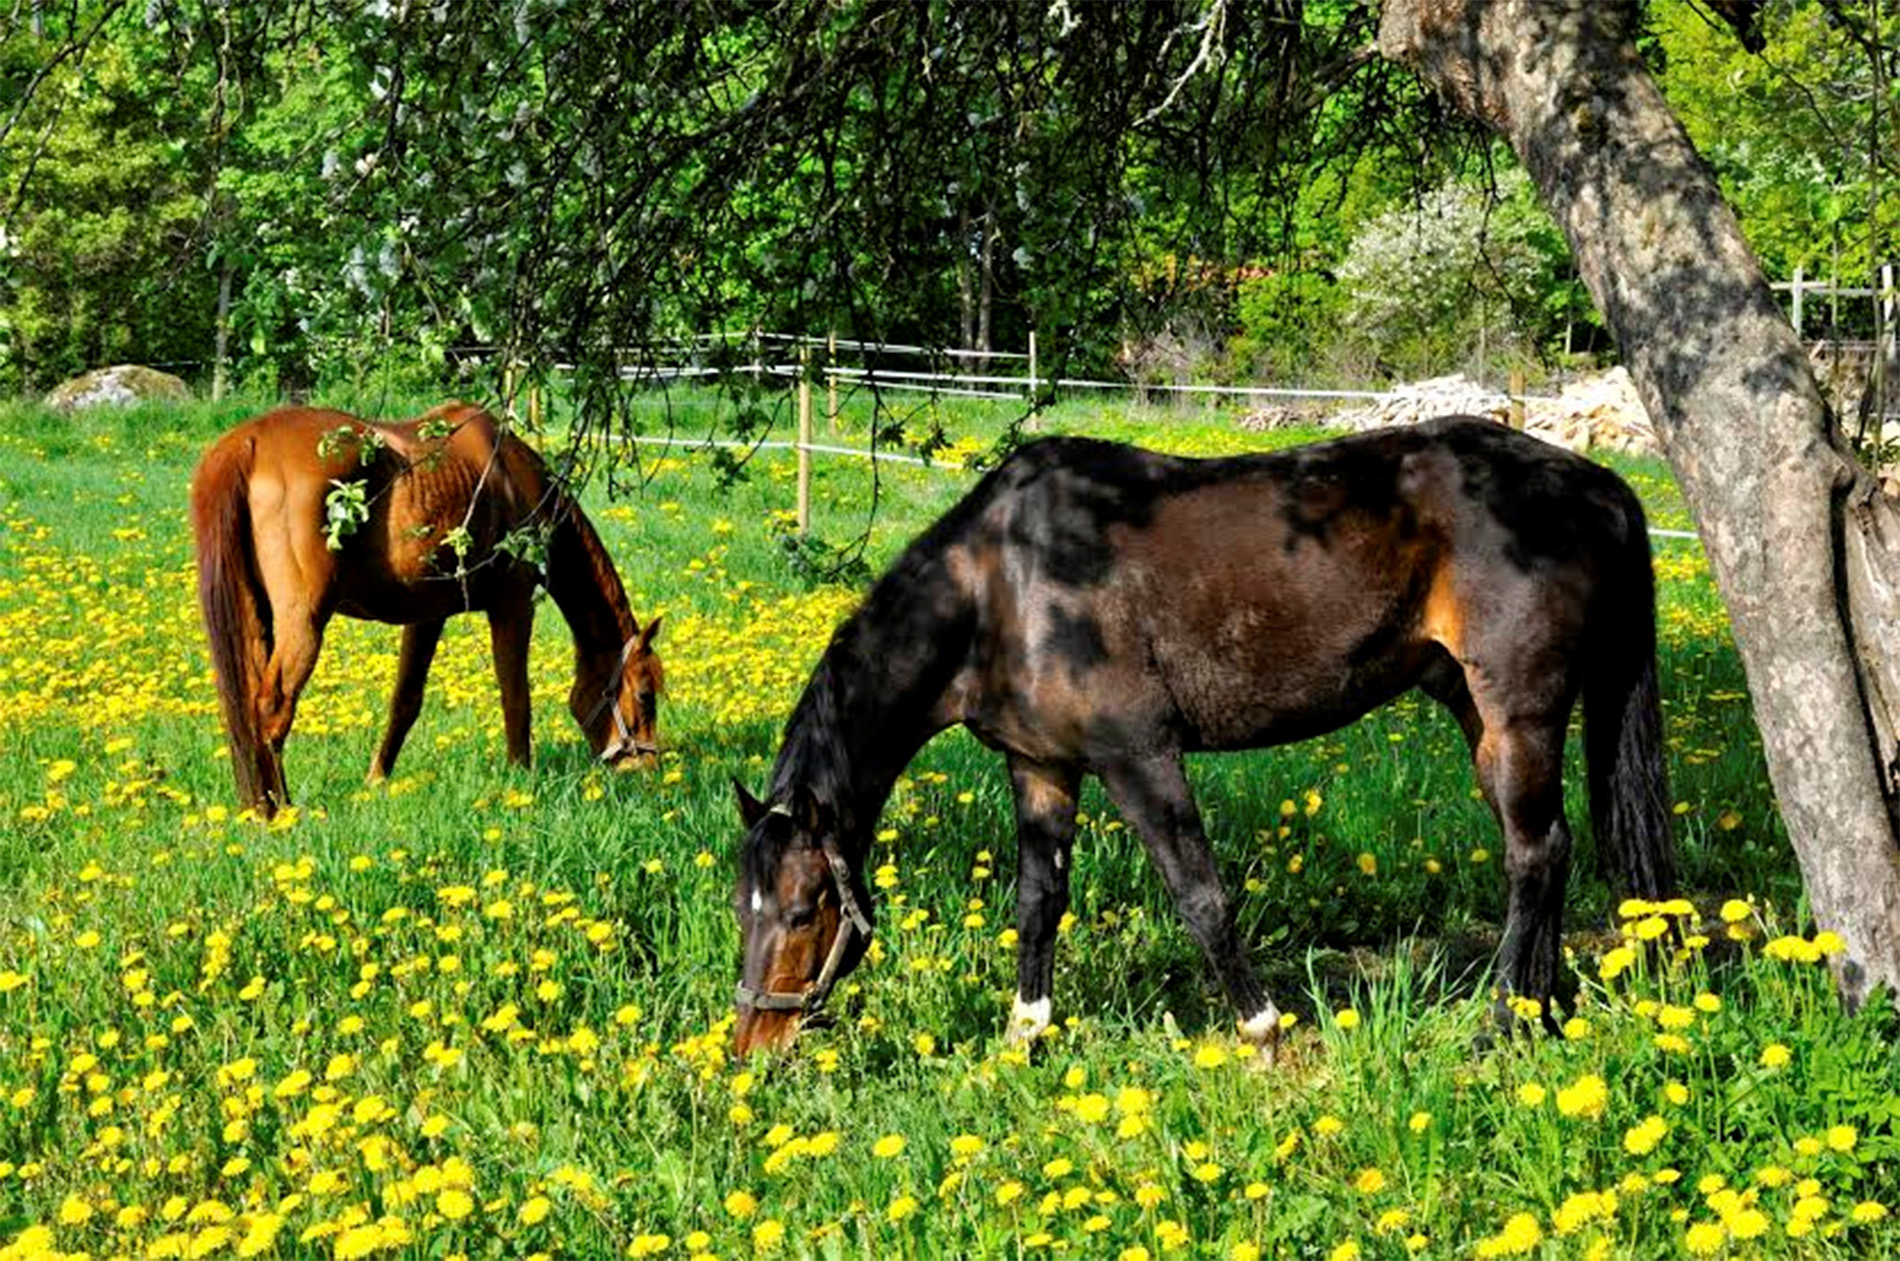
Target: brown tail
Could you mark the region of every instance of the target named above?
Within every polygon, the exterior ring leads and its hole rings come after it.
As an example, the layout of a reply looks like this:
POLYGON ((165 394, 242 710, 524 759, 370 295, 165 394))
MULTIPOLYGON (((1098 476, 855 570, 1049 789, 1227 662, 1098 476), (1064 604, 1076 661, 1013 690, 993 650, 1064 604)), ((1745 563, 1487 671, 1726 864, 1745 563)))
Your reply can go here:
POLYGON ((286 800, 281 768, 275 753, 260 736, 256 700, 269 654, 268 603, 255 570, 248 503, 248 487, 255 442, 247 437, 222 440, 204 456, 192 481, 191 504, 199 572, 199 600, 230 748, 232 767, 240 799, 268 811, 286 800))

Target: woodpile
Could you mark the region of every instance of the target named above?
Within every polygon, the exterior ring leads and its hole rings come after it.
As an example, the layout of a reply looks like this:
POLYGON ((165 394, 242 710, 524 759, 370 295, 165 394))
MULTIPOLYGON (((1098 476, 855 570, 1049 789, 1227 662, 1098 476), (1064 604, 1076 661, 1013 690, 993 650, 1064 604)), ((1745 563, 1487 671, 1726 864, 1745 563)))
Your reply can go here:
POLYGON ((1453 414, 1488 416, 1503 421, 1508 413, 1508 400, 1505 395, 1470 380, 1461 373, 1394 386, 1384 398, 1337 412, 1326 421, 1329 426, 1356 432, 1391 426, 1416 424, 1435 417, 1453 414))
POLYGON ((1311 425, 1329 426, 1331 422, 1322 417, 1315 417, 1311 412, 1281 404, 1269 403, 1253 407, 1240 415, 1235 422, 1240 429, 1252 432, 1262 432, 1311 425))
MULTIPOLYGON (((1658 454, 1660 450, 1647 414, 1626 371, 1619 367, 1566 385, 1558 395, 1529 398, 1525 405, 1525 429, 1535 436, 1571 450, 1607 449, 1643 454, 1658 454)), ((1384 398, 1332 414, 1324 424, 1354 432, 1395 425, 1409 425, 1449 414, 1484 416, 1502 423, 1510 423, 1510 398, 1505 394, 1457 374, 1395 386, 1384 398)))
POLYGON ((1571 450, 1607 449, 1645 455, 1660 454, 1661 449, 1645 408, 1626 369, 1619 367, 1566 385, 1554 400, 1533 399, 1526 404, 1526 431, 1571 450))

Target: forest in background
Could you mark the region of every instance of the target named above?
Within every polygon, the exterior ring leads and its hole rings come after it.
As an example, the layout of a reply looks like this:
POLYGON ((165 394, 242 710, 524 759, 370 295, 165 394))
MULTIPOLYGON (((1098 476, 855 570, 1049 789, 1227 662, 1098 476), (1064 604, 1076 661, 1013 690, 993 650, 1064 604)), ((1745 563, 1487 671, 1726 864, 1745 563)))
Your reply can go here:
MULTIPOLYGON (((1506 150, 1421 106, 1409 78, 1354 56, 1369 10, 1352 2, 1298 6, 1306 92, 1269 91, 1258 79, 1285 70, 1274 11, 1282 5, 1223 8, 1197 49, 1190 6, 1051 7, 1047 24, 954 40, 960 24, 1016 20, 1014 7, 927 6, 940 43, 921 50, 876 5, 834 5, 839 31, 811 34, 847 68, 834 135, 807 146, 773 142, 772 161, 721 170, 724 153, 746 153, 747 91, 784 68, 774 5, 683 11, 675 29, 626 48, 624 77, 611 69, 614 21, 525 0, 493 29, 455 31, 429 48, 429 7, 14 1, 0 18, 0 394, 33 394, 92 366, 140 361, 209 385, 221 359, 231 381, 268 394, 368 375, 410 388, 446 384, 456 347, 505 343, 532 361, 574 349, 562 340, 626 333, 645 339, 757 327, 999 350, 1020 349, 1030 328, 1058 346, 1068 371, 1179 381, 1358 384, 1454 371, 1528 369, 1533 378, 1612 353, 1560 235, 1506 150), (1076 71, 1097 26, 1119 55, 1151 63, 1125 100, 1101 102, 1101 79, 1076 71), (658 81, 669 56, 693 59, 703 94, 670 100, 658 81), (1135 123, 1105 159, 1081 134, 1107 109, 1135 123), (988 100, 989 110, 932 122, 932 99, 988 100), (1016 65, 985 64, 983 49, 1026 49, 1016 65)), ((1872 51, 1900 42, 1900 18, 1867 1, 1777 0, 1762 15, 1771 37, 1763 54, 1749 52, 1689 0, 1654 0, 1644 51, 1694 140, 1719 176, 1767 273, 1863 285, 1900 252, 1900 201, 1882 189, 1893 178, 1892 92, 1872 51)), ((1869 338, 1875 316, 1867 300, 1809 304, 1808 333, 1869 338)))

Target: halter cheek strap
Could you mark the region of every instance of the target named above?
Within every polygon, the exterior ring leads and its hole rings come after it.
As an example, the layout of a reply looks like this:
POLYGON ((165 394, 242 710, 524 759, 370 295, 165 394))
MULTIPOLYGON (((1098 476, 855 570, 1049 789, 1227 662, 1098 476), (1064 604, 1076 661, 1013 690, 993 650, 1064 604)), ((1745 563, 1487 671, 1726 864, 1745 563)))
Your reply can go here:
MULTIPOLYGON (((854 893, 850 870, 833 840, 828 837, 822 842, 822 850, 831 868, 843 915, 831 948, 817 979, 797 993, 783 993, 754 990, 741 981, 736 988, 736 1003, 761 1011, 786 1011, 810 1014, 821 1009, 834 986, 850 944, 850 934, 854 929, 868 941, 872 934, 872 924, 854 893)), ((783 806, 774 806, 775 812, 788 813, 783 806)))
POLYGON ((610 709, 616 739, 602 755, 603 759, 619 751, 630 751, 637 754, 658 756, 659 750, 657 743, 637 740, 628 726, 621 708, 616 702, 632 652, 639 642, 639 634, 628 639, 624 645, 613 673, 598 699, 583 721, 583 726, 590 728, 599 717, 603 709, 610 709))

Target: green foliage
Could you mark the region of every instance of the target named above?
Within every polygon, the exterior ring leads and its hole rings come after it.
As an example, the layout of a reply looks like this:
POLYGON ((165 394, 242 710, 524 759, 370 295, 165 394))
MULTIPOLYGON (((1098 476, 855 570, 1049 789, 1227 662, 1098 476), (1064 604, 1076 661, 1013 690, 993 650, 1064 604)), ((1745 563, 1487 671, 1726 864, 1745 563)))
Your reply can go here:
POLYGON ((1236 319, 1240 331, 1231 344, 1232 353, 1249 374, 1257 379, 1280 382, 1310 379, 1309 368, 1322 360, 1345 305, 1345 296, 1331 278, 1322 272, 1303 270, 1283 273, 1277 272, 1242 282, 1237 290, 1236 319))
POLYGON ((360 480, 330 479, 331 488, 325 495, 325 517, 322 531, 328 548, 332 552, 341 550, 346 539, 356 533, 369 518, 370 508, 365 484, 360 480))
POLYGON ((1768 273, 1785 278, 1799 265, 1812 277, 1839 275, 1843 284, 1862 284, 1900 248, 1900 203, 1892 196, 1900 171, 1893 140, 1900 120, 1900 83, 1888 72, 1884 99, 1877 94, 1870 50, 1900 47, 1900 7, 1809 3, 1764 5, 1769 45, 1763 56, 1748 54, 1692 4, 1671 0, 1650 7, 1654 49, 1669 102, 1715 171, 1768 273))
MULTIPOLYGON (((1376 60, 1338 78, 1370 33, 1374 5, 1308 2, 1296 28, 1251 9, 1182 0, 1128 7, 998 3, 884 7, 803 0, 766 12, 716 7, 658 19, 635 5, 595 15, 489 6, 342 6, 273 6, 129 8, 91 0, 54 13, 44 40, 20 27, 0 41, 0 118, 34 90, 0 148, 19 205, 0 256, 0 389, 31 388, 116 357, 206 366, 215 353, 219 282, 230 281, 229 352, 235 377, 263 394, 345 384, 359 395, 500 394, 499 358, 454 368, 457 347, 500 345, 527 364, 579 363, 569 389, 602 428, 625 427, 619 370, 665 337, 757 327, 1016 348, 1038 329, 1052 374, 1132 372, 1143 379, 1317 378, 1337 383, 1458 365, 1483 335, 1515 356, 1549 355, 1567 326, 1591 317, 1557 235, 1513 176, 1487 221, 1471 199, 1488 178, 1467 133, 1430 114, 1413 80, 1376 60)), ((1894 86, 1877 114, 1869 51, 1900 40, 1900 15, 1808 0, 1768 6, 1769 55, 1747 56, 1685 0, 1652 0, 1645 51, 1736 204, 1770 272, 1861 276, 1893 251, 1892 149, 1894 86)), ((751 358, 738 343, 698 351, 698 366, 736 368, 751 358)), ((734 416, 738 437, 754 434, 759 411, 734 416)))
MULTIPOLYGON (((194 167, 190 121, 147 46, 130 40, 97 48, 82 70, 68 64, 55 67, 16 125, 0 141, 0 172, 32 174, 33 194, 18 205, 0 232, 0 391, 41 390, 84 370, 130 359, 156 365, 200 359, 209 340, 213 310, 204 273, 192 264, 191 249, 202 206, 193 189, 194 167)), ((5 89, 37 71, 39 58, 48 48, 22 31, 0 41, 0 122, 10 111, 14 93, 5 89)))
POLYGON ((368 466, 388 444, 380 431, 346 423, 326 432, 318 439, 317 452, 320 458, 327 460, 348 451, 353 452, 360 466, 368 466))
POLYGON ((536 521, 519 526, 505 534, 496 544, 497 550, 538 570, 546 571, 548 542, 551 529, 546 523, 536 521))

